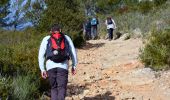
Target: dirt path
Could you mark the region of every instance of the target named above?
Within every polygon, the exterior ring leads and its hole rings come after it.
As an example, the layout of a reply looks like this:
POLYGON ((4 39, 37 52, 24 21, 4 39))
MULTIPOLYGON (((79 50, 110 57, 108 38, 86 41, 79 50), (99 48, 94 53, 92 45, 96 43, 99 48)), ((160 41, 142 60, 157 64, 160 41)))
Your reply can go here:
POLYGON ((138 57, 139 53, 139 49, 143 46, 141 39, 138 38, 136 39, 123 40, 121 39, 109 41, 107 40, 94 40, 88 41, 86 45, 82 49, 78 49, 78 59, 79 61, 77 75, 72 77, 70 74, 69 80, 67 96, 66 100, 170 100, 170 72, 155 72, 148 68, 144 68, 143 64, 139 61, 138 57))

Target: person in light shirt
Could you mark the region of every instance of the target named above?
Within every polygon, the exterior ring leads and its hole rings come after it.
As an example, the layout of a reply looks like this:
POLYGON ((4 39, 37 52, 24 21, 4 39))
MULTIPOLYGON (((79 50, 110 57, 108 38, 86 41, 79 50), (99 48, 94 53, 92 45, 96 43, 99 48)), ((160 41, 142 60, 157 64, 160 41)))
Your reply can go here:
POLYGON ((39 62, 39 67, 41 71, 41 74, 42 78, 46 79, 48 77, 50 83, 51 89, 51 100, 63 100, 65 99, 67 87, 68 79, 69 58, 71 58, 72 62, 72 75, 75 75, 76 73, 77 58, 77 54, 75 48, 71 39, 69 36, 65 35, 61 32, 61 29, 59 25, 58 24, 54 24, 56 25, 53 25, 50 32, 51 32, 51 35, 45 36, 42 41, 39 50, 38 60, 39 62), (68 57, 64 58, 59 62, 57 62, 48 55, 53 53, 57 54, 58 52, 56 51, 50 52, 50 50, 48 46, 50 39, 52 40, 52 33, 55 37, 56 34, 61 34, 64 38, 63 40, 67 42, 64 42, 67 47, 66 52, 67 50, 68 57), (43 64, 45 63, 46 65, 43 64), (50 57, 47 57, 48 56, 50 57))
POLYGON ((106 22, 105 20, 105 24, 107 27, 108 36, 109 40, 112 40, 113 38, 113 32, 116 28, 116 26, 115 22, 111 17, 107 17, 106 22))

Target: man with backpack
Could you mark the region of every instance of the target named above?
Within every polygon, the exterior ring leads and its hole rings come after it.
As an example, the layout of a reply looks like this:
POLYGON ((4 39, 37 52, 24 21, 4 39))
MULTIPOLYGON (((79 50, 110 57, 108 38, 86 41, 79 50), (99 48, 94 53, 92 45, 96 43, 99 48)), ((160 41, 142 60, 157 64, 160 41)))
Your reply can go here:
POLYGON ((92 39, 93 39, 97 38, 98 34, 97 33, 97 26, 99 23, 97 18, 95 17, 94 16, 91 20, 91 35, 92 39))
POLYGON ((107 17, 106 21, 105 22, 105 23, 107 27, 108 35, 109 41, 113 39, 113 32, 116 28, 116 26, 115 22, 111 17, 107 17))
POLYGON ((69 60, 71 56, 72 62, 72 75, 74 75, 76 74, 77 56, 75 48, 72 41, 69 36, 65 35, 64 34, 61 30, 60 26, 58 24, 54 24, 56 25, 53 25, 50 32, 51 32, 51 35, 49 36, 44 37, 42 41, 39 49, 39 53, 38 57, 40 70, 41 70, 41 74, 42 78, 46 79, 48 77, 50 83, 51 89, 51 100, 63 100, 65 99, 67 86, 68 80, 68 74, 69 60), (46 60, 46 65, 44 68, 44 63, 46 60))

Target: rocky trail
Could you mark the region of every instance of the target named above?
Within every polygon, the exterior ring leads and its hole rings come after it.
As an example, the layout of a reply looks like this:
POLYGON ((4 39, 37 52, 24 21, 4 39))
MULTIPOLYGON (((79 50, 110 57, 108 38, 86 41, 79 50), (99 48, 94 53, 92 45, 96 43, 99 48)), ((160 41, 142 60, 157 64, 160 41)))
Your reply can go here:
POLYGON ((75 76, 69 75, 69 79, 67 95, 66 100, 170 100, 170 71, 162 72, 157 72, 153 71, 149 68, 144 68, 144 65, 140 61, 138 57, 139 53, 139 49, 143 46, 142 41, 140 38, 125 40, 119 39, 110 41, 106 40, 92 40, 88 41, 84 47, 78 50, 78 57, 79 63, 77 67, 77 73, 75 76))

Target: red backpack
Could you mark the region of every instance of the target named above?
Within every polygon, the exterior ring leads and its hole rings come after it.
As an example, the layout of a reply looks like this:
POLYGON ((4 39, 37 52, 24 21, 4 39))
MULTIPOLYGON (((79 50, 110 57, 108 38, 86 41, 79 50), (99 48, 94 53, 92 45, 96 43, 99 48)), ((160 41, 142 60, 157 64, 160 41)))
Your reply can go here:
POLYGON ((63 33, 59 32, 60 33, 52 33, 51 36, 48 41, 46 52, 46 56, 47 60, 49 59, 57 63, 63 62, 64 61, 70 58, 69 57, 68 42, 66 40, 65 35, 63 33))

